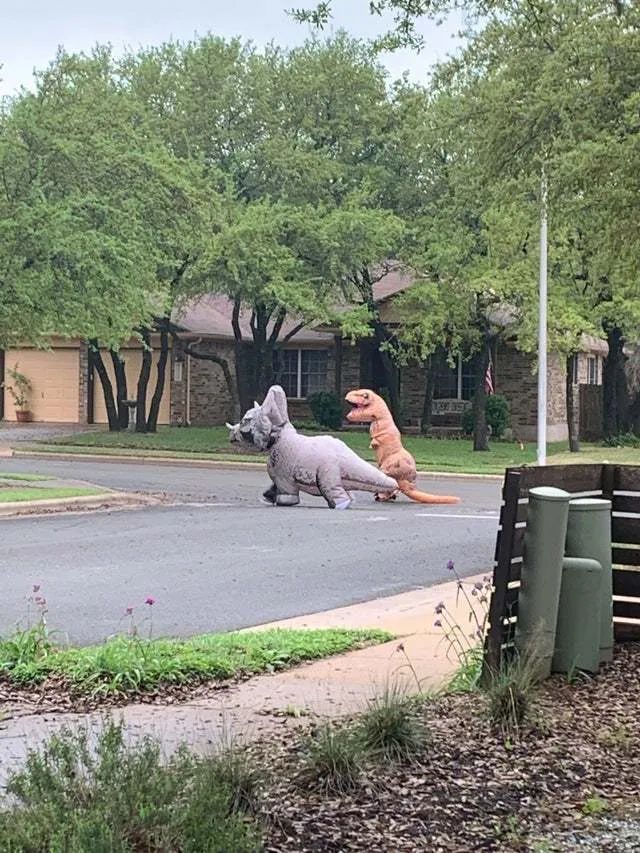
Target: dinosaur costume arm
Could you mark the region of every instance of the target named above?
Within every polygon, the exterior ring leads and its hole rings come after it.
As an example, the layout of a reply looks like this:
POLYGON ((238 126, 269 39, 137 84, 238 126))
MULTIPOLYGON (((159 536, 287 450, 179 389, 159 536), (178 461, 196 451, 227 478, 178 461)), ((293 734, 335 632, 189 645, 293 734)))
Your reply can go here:
MULTIPOLYGON (((415 486, 417 475, 415 459, 403 446, 400 432, 396 425, 385 401, 377 394, 369 389, 358 389, 347 393, 345 400, 354 406, 347 414, 347 420, 353 422, 370 423, 371 448, 375 450, 379 467, 388 475, 397 481, 399 490, 415 501, 430 504, 450 504, 459 502, 459 498, 452 496, 441 496, 429 494, 421 491, 415 486)), ((380 494, 382 500, 391 498, 394 494, 380 494)))

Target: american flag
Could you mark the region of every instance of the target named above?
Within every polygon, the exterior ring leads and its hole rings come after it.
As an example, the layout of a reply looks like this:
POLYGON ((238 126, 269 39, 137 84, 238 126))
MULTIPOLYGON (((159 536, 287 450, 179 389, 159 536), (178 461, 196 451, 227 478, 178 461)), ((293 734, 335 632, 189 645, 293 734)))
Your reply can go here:
POLYGON ((492 376, 492 362, 490 356, 485 377, 485 391, 487 395, 494 395, 494 388, 492 376))

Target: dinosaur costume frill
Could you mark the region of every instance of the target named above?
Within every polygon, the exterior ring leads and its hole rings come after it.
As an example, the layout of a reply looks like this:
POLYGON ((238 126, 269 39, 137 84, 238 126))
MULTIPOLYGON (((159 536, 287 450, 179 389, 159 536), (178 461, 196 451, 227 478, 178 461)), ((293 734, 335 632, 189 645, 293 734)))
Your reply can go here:
POLYGON ((347 421, 359 423, 370 423, 371 448, 375 451, 379 467, 383 471, 398 483, 392 491, 381 492, 376 495, 377 499, 382 501, 394 499, 399 490, 413 500, 424 504, 453 504, 459 502, 459 498, 452 496, 441 496, 422 492, 416 488, 417 470, 414 458, 402 445, 401 435, 384 400, 370 389, 359 389, 348 392, 345 399, 354 407, 347 413, 347 421))
POLYGON ((255 403, 236 426, 228 424, 231 441, 240 441, 261 451, 269 451, 267 470, 274 485, 262 495, 267 502, 280 506, 290 506, 299 503, 299 492, 323 497, 331 509, 347 509, 352 502, 350 491, 386 492, 397 490, 398 486, 394 480, 362 459, 343 442, 331 436, 305 436, 299 434, 289 420, 286 395, 281 386, 271 386, 262 405, 255 403))

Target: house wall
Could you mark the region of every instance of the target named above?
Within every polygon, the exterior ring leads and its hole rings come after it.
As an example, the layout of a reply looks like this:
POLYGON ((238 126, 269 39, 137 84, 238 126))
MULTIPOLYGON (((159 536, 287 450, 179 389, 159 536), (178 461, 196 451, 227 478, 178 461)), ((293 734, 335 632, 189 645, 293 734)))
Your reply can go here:
MULTIPOLYGON (((520 441, 531 441, 536 438, 537 426, 537 374, 534 370, 534 361, 532 356, 521 352, 513 347, 502 344, 497 347, 495 366, 496 392, 507 399, 511 412, 511 426, 514 438, 520 441)), ((567 438, 565 385, 566 377, 564 360, 558 353, 549 353, 548 358, 548 380, 547 435, 549 441, 561 441, 567 438)))

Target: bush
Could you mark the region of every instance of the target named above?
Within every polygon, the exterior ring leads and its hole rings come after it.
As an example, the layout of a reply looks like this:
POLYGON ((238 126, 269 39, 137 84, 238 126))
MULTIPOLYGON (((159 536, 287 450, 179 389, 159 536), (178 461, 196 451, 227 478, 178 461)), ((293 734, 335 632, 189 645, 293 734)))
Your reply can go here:
POLYGON ((199 759, 183 748, 166 763, 162 761, 160 744, 148 737, 135 747, 125 746, 122 727, 111 723, 100 734, 94 750, 85 731, 74 733, 68 730, 50 739, 40 752, 30 751, 25 768, 11 777, 7 789, 17 802, 16 807, 0 812, 0 834, 3 851, 67 851, 71 853, 133 853, 137 851, 177 850, 187 853, 235 851, 245 853, 259 849, 259 832, 246 815, 236 811, 237 793, 221 780, 218 759, 199 759))
POLYGON ((364 751, 368 754, 385 762, 411 760, 424 749, 426 741, 426 731, 412 704, 404 692, 399 687, 388 687, 382 695, 371 700, 367 711, 360 720, 357 732, 364 751))
POLYGON ((306 740, 304 764, 301 776, 301 782, 315 784, 326 794, 343 794, 356 790, 359 785, 364 762, 364 757, 359 739, 349 727, 337 727, 327 722, 306 740))
POLYGON ((326 428, 336 431, 341 429, 343 420, 343 409, 341 401, 336 394, 329 392, 324 391, 317 392, 309 396, 308 400, 313 416, 318 424, 326 428))
MULTIPOLYGON (((496 438, 501 438, 510 424, 510 413, 507 401, 502 395, 491 395, 486 398, 485 410, 487 423, 491 429, 491 434, 496 438)), ((475 420, 472 408, 468 408, 463 414, 462 419, 462 427, 465 434, 470 435, 474 432, 475 420)))

